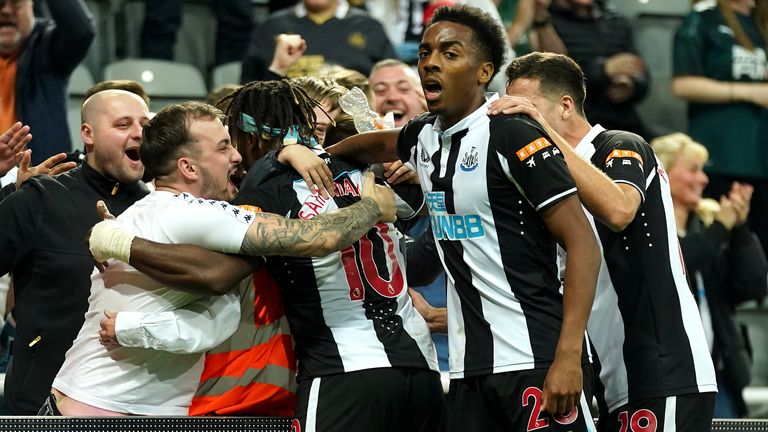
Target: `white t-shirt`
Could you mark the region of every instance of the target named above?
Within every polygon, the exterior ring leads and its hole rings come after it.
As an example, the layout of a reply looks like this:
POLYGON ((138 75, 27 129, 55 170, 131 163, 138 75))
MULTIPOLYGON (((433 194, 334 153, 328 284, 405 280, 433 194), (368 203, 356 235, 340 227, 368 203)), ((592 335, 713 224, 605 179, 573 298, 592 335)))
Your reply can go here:
MULTIPOLYGON (((226 340, 235 330, 240 319, 239 300, 236 292, 210 298, 171 289, 141 273, 127 263, 111 260, 105 273, 93 272, 89 309, 85 316, 85 322, 71 348, 66 354, 64 363, 52 386, 74 400, 102 409, 138 415, 186 415, 202 371, 204 352, 226 340), (105 309, 118 312, 116 327, 122 347, 107 349, 99 343, 98 333, 105 309), (177 320, 177 325, 169 325, 169 320, 177 320), (155 349, 137 348, 149 345, 155 349)), ((169 192, 155 191, 126 210, 118 219, 127 229, 144 238, 163 243, 190 243, 227 253, 238 252, 255 214, 223 202, 199 199, 187 194, 175 195, 169 192)))

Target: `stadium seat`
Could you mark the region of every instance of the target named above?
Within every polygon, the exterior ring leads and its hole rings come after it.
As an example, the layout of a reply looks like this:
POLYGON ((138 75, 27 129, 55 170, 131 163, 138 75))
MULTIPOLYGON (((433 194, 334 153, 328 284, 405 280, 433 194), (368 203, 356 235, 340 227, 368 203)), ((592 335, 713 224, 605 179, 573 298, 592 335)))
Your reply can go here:
POLYGON ((242 62, 232 62, 217 66, 213 71, 212 75, 211 88, 214 89, 225 84, 240 84, 242 62))
POLYGON ((70 79, 67 91, 68 95, 67 110, 67 119, 72 145, 72 150, 81 149, 83 144, 80 135, 80 128, 81 120, 80 113, 84 95, 90 87, 94 85, 94 80, 88 68, 81 63, 73 72, 70 79))
POLYGON ((684 15, 659 15, 639 14, 633 22, 636 48, 646 63, 651 75, 650 88, 647 96, 638 107, 638 111, 645 124, 656 134, 663 134, 687 130, 686 103, 673 95, 671 91, 672 69, 672 47, 674 34, 684 15))
POLYGON ((151 104, 150 109, 155 112, 172 103, 176 103, 188 100, 205 100, 207 89, 203 78, 198 69, 191 65, 161 60, 141 59, 129 59, 108 64, 104 72, 104 79, 127 79, 134 80, 142 84, 151 98, 151 104))
MULTIPOLYGON (((176 42, 174 48, 174 60, 193 65, 203 73, 207 73, 214 61, 214 48, 217 23, 209 1, 193 1, 189 0, 184 3, 181 26, 176 36, 176 42)), ((140 36, 145 13, 144 0, 126 0, 121 11, 124 18, 125 40, 125 53, 127 57, 136 58, 141 57, 140 46, 140 36)))

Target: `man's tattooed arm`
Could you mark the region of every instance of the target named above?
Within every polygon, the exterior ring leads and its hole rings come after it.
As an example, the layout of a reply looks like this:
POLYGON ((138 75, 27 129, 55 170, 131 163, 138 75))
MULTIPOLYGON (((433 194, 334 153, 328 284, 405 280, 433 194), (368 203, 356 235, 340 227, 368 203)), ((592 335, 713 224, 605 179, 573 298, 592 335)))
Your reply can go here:
POLYGON ((247 255, 323 256, 347 247, 356 241, 381 219, 382 211, 374 199, 366 197, 354 205, 335 211, 319 215, 313 219, 305 220, 289 219, 276 215, 267 213, 257 214, 258 218, 249 229, 242 243, 240 253, 247 255))

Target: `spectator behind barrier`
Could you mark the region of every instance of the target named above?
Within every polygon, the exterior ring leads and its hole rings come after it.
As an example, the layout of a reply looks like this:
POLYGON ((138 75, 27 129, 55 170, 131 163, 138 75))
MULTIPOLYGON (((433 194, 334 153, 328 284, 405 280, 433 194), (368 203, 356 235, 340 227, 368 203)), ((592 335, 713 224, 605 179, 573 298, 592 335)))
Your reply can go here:
POLYGON ((741 390, 750 382, 751 360, 746 348, 743 329, 734 320, 734 308, 745 301, 762 299, 768 290, 766 279, 768 268, 764 252, 756 236, 745 223, 749 214, 752 189, 750 185, 734 182, 728 194, 720 197, 719 203, 711 199, 702 199, 702 192, 709 180, 703 170, 709 156, 706 148, 681 132, 660 137, 652 141, 651 145, 664 166, 669 179, 679 238, 691 288, 696 298, 710 349, 716 369, 718 389, 715 405, 715 418, 739 418, 748 414, 741 390))
POLYGON ((367 75, 375 62, 385 58, 390 58, 395 56, 392 46, 381 24, 362 11, 349 6, 346 0, 303 0, 293 7, 276 12, 270 15, 255 31, 246 57, 244 61, 241 79, 243 83, 266 78, 278 35, 292 33, 300 35, 305 42, 305 49, 297 52, 300 58, 287 72, 287 76, 316 75, 316 71, 326 63, 334 63, 367 75))
POLYGON ((585 102, 584 110, 591 121, 609 129, 620 129, 638 134, 648 140, 654 134, 646 128, 636 111, 635 107, 647 94, 650 77, 646 65, 635 49, 630 22, 607 2, 591 0, 521 0, 518 4, 518 19, 510 28, 511 37, 518 37, 521 28, 531 28, 531 43, 536 50, 566 54, 578 62, 587 78, 587 91, 590 96, 585 102))
POLYGON ((768 148, 765 144, 768 133, 768 83, 766 51, 768 36, 768 0, 756 0, 753 7, 750 0, 720 0, 716 2, 697 2, 690 13, 683 21, 675 34, 672 91, 676 96, 688 102, 689 135, 708 149, 710 158, 706 170, 710 180, 703 196, 718 199, 721 195, 728 194, 734 181, 751 184, 754 188, 750 216, 750 225, 760 239, 764 250, 768 247, 768 148))
MULTIPOLYGON (((217 0, 212 8, 218 22, 217 28, 215 54, 215 65, 220 65, 225 63, 241 61, 248 48, 248 42, 253 29, 253 7, 250 0, 217 0)), ((145 16, 141 34, 141 56, 145 58, 173 60, 173 50, 176 39, 176 35, 181 25, 183 0, 145 1, 145 16)))
POLYGON ((418 74, 405 63, 394 59, 385 59, 375 64, 369 77, 369 81, 375 97, 375 109, 382 117, 392 111, 396 127, 402 127, 415 116, 427 111, 427 104, 418 74))
POLYGON ((1 0, 0 5, 0 24, 3 28, 0 38, 0 113, 0 131, 5 131, 18 121, 30 126, 36 133, 35 139, 30 148, 34 150, 31 161, 36 164, 57 153, 70 151, 71 145, 66 112, 67 88, 69 77, 78 64, 84 59, 95 36, 95 26, 93 18, 84 2, 77 0, 63 0, 47 2, 52 19, 34 19, 32 0, 1 0))

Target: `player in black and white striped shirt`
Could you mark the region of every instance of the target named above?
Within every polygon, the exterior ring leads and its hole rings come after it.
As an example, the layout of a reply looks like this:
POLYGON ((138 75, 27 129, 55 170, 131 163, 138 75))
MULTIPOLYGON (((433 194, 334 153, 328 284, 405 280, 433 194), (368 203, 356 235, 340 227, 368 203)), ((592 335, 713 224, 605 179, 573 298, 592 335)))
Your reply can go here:
POLYGON ((540 128, 526 118, 518 116, 488 118, 485 88, 500 66, 504 50, 502 29, 489 16, 471 7, 457 6, 437 10, 420 44, 419 71, 430 112, 411 121, 399 134, 395 131, 368 133, 347 140, 328 150, 351 157, 390 160, 398 157, 413 164, 419 175, 449 283, 448 320, 452 383, 450 397, 456 408, 448 415, 451 430, 594 430, 587 406, 581 404, 582 368, 586 364, 583 334, 594 288, 599 257, 595 238, 589 227, 563 159, 540 128), (572 251, 563 295, 555 264, 556 240, 572 251))
POLYGON ((598 125, 591 126, 583 114, 584 76, 577 64, 564 55, 533 53, 514 60, 507 70, 508 94, 527 98, 509 99, 493 108, 498 111, 529 114, 545 126, 563 152, 584 204, 594 217, 593 225, 602 245, 603 262, 588 331, 601 367, 599 376, 603 389, 598 396, 601 406, 600 429, 610 431, 704 431, 710 428, 716 387, 714 370, 696 305, 687 283, 676 231, 672 202, 666 172, 642 137, 623 131, 607 131, 598 125))

